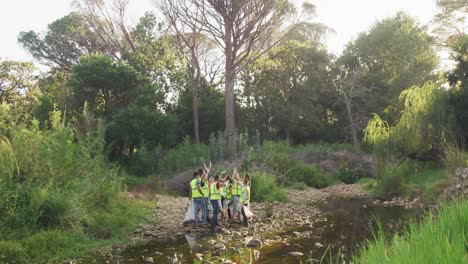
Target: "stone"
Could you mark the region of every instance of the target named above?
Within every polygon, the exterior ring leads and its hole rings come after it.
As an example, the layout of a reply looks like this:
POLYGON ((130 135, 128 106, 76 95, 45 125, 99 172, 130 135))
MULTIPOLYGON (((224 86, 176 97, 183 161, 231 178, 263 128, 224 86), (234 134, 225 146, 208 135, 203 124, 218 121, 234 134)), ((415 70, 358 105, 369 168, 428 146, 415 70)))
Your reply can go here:
POLYGON ((291 256, 295 257, 299 257, 305 255, 301 252, 289 252, 288 255, 291 256))
POLYGON ((218 243, 214 245, 214 248, 220 250, 224 250, 226 248, 224 244, 222 243, 218 243))
POLYGON ((223 227, 223 229, 222 227, 220 231, 224 234, 229 235, 231 235, 231 231, 230 231, 227 229, 223 227))
POLYGON ((144 236, 153 236, 153 232, 149 231, 145 231, 144 234, 144 236))
POLYGON ((316 246, 314 247, 320 248, 324 247, 324 245, 318 242, 317 241, 314 245, 316 246))
POLYGON ((260 240, 256 239, 252 239, 250 240, 246 243, 247 248, 248 247, 255 247, 262 246, 262 242, 260 240))
POLYGON ((151 257, 145 257, 144 260, 144 262, 149 263, 154 263, 154 259, 151 257))

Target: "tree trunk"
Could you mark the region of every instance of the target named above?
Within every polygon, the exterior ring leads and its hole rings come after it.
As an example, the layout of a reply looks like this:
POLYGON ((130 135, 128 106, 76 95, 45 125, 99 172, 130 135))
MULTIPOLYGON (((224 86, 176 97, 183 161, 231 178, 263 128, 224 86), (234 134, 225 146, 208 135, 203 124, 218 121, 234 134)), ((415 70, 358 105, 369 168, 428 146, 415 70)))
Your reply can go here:
POLYGON ((225 30, 224 38, 225 46, 224 53, 225 51, 225 106, 226 128, 228 148, 228 152, 231 156, 236 153, 236 132, 235 117, 234 96, 235 74, 236 69, 234 61, 235 59, 235 51, 233 50, 232 35, 233 22, 227 19, 224 26, 225 30))
POLYGON ((353 146, 356 147, 357 147, 359 143, 357 137, 357 133, 355 124, 353 118, 351 108, 351 104, 348 99, 349 98, 345 98, 346 106, 347 113, 350 125, 350 130, 352 138, 353 146))
POLYGON ((229 154, 231 155, 236 153, 236 134, 235 117, 234 94, 235 72, 231 67, 227 67, 225 74, 225 107, 226 127, 227 139, 229 154))
POLYGON ((193 119, 194 139, 194 143, 196 144, 200 144, 199 129, 199 120, 198 101, 198 91, 199 85, 197 81, 196 80, 192 82, 192 103, 193 119))

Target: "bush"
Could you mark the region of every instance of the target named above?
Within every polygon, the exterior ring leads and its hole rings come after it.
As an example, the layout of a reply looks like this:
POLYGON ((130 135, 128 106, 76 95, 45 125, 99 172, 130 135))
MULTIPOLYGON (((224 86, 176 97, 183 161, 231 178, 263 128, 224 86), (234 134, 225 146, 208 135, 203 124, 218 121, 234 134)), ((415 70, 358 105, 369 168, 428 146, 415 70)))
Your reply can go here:
POLYGON ((377 168, 378 184, 376 189, 377 195, 384 197, 393 196, 399 195, 403 193, 405 189, 405 177, 413 174, 414 163, 408 161, 401 164, 396 164, 389 162, 382 161, 378 163, 377 168))
POLYGON ((94 132, 80 138, 75 137, 74 130, 57 122, 51 122, 52 130, 39 130, 37 126, 16 128, 9 139, 0 139, 0 224, 0 235, 5 241, 0 241, 0 263, 43 263, 58 262, 69 256, 77 256, 94 249, 97 243, 108 243, 126 238, 148 211, 138 204, 132 204, 119 198, 118 194, 121 190, 119 169, 110 163, 104 150, 104 139, 102 126, 98 125, 94 132))
POLYGON ((276 183, 276 177, 272 175, 266 173, 260 172, 256 172, 251 175, 252 176, 251 191, 251 200, 257 202, 271 202, 275 201, 284 202, 288 201, 287 195, 283 189, 276 183))
POLYGON ((323 188, 329 186, 333 181, 332 177, 321 170, 321 168, 315 165, 307 164, 299 162, 285 175, 293 181, 300 182, 304 182, 308 186, 316 188, 323 188))
POLYGON ((0 263, 6 263, 19 264, 26 263, 25 250, 20 243, 16 242, 6 241, 0 241, 0 263))
POLYGON ((359 256, 354 257, 353 263, 382 263, 383 259, 385 263, 466 263, 467 258, 466 251, 466 242, 468 238, 468 204, 467 200, 455 200, 441 207, 436 218, 431 214, 425 217, 421 224, 412 223, 407 232, 400 236, 396 236, 388 243, 381 229, 377 238, 361 251, 359 256))
POLYGON ((172 173, 179 172, 193 166, 199 165, 205 162, 209 159, 209 150, 207 146, 203 144, 192 144, 189 138, 185 138, 182 144, 181 144, 174 149, 168 151, 160 161, 159 166, 161 168, 161 172, 170 174, 172 173))
POLYGON ((342 167, 343 168, 339 168, 335 173, 335 176, 341 181, 347 184, 352 184, 357 182, 361 177, 359 172, 356 168, 342 167))

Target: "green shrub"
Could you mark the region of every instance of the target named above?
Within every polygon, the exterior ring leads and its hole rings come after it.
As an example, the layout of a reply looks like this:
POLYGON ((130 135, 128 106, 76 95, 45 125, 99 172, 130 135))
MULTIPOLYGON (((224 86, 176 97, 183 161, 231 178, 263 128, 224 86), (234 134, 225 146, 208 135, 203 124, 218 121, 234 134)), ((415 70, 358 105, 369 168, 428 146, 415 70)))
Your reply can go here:
POLYGON ((27 263, 26 256, 25 258, 26 252, 24 248, 23 248, 21 244, 17 242, 7 241, 0 241, 0 263, 7 263, 18 264, 27 263))
POLYGON ((414 165, 411 161, 404 162, 400 164, 395 164, 391 162, 379 161, 377 167, 378 167, 377 172, 378 184, 376 189, 377 195, 384 197, 393 196, 402 194, 405 190, 405 178, 413 174, 414 165))
POLYGON ((166 173, 172 173, 179 172, 190 167, 198 166, 209 159, 209 150, 207 146, 203 144, 192 144, 189 138, 185 138, 182 144, 181 144, 174 149, 168 151, 160 161, 158 166, 161 168, 161 172, 166 173))
POLYGON ((342 167, 343 168, 339 168, 335 173, 335 176, 341 181, 347 184, 352 184, 357 182, 361 177, 359 172, 356 168, 342 167))
POLYGON ((300 182, 304 182, 308 186, 318 188, 323 188, 329 186, 333 181, 332 177, 321 170, 321 168, 315 165, 307 164, 299 162, 285 175, 293 181, 300 182))
POLYGON ((397 264, 428 263, 466 263, 467 258, 468 220, 468 204, 467 200, 455 200, 441 207, 436 217, 431 214, 425 217, 421 224, 412 223, 407 231, 401 236, 397 235, 388 241, 381 230, 375 241, 372 242, 361 250, 360 255, 354 257, 353 263, 393 263, 397 264))
POLYGON ((251 197, 252 201, 259 202, 271 202, 275 201, 284 202, 288 201, 287 195, 283 189, 276 183, 276 177, 272 175, 266 173, 260 172, 256 172, 251 175, 252 176, 251 191, 251 197))

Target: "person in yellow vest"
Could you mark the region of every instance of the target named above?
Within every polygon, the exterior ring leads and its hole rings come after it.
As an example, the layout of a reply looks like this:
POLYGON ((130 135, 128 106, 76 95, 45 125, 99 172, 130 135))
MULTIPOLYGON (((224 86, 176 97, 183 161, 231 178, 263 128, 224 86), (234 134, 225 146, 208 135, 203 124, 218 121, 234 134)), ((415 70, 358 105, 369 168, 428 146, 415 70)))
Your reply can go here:
POLYGON ((240 219, 238 208, 239 198, 241 194, 241 186, 239 182, 240 180, 239 175, 236 170, 236 168, 234 168, 233 176, 232 178, 233 182, 232 187, 232 196, 233 214, 233 218, 236 219, 240 219))
POLYGON ((204 195, 204 199, 203 199, 205 214, 204 214, 206 218, 206 222, 209 223, 210 221, 208 207, 209 209, 209 185, 208 176, 207 172, 202 169, 199 169, 199 174, 201 174, 202 175, 201 180, 201 184, 202 192, 204 195))
POLYGON ((244 226, 248 226, 248 220, 245 213, 244 208, 244 206, 249 207, 251 191, 250 190, 250 176, 247 174, 246 174, 243 181, 242 194, 242 195, 240 198, 239 202, 243 205, 241 211, 243 219, 243 222, 244 226))
POLYGON ((221 198, 221 183, 219 179, 219 175, 215 175, 214 181, 211 183, 210 188, 210 199, 213 209, 213 213, 212 218, 211 225, 213 228, 219 225, 218 222, 219 205, 221 198))
POLYGON ((209 224, 206 220, 206 210, 204 200, 204 195, 202 191, 201 184, 201 182, 199 172, 195 171, 193 174, 193 178, 191 182, 190 183, 191 193, 190 191, 190 196, 193 202, 194 210, 194 215, 195 227, 198 228, 198 211, 201 207, 202 211, 202 221, 204 225, 209 224))
POLYGON ((232 181, 230 176, 226 176, 223 186, 222 198, 223 216, 224 219, 227 219, 226 215, 230 219, 232 218, 231 215, 230 207, 232 198, 232 187, 233 181, 232 181))

